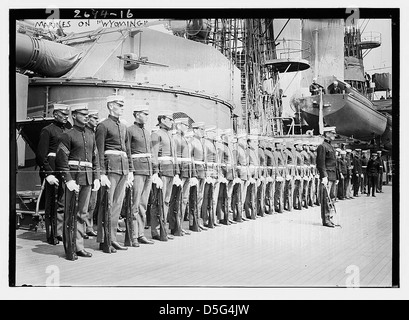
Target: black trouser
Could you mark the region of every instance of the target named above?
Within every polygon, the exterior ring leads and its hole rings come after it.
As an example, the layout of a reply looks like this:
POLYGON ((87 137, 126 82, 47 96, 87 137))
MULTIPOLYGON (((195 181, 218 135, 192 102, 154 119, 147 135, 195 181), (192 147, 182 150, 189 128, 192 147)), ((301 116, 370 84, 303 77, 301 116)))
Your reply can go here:
POLYGON ((359 174, 358 176, 354 175, 352 180, 353 182, 353 190, 354 196, 358 196, 358 193, 360 185, 360 180, 361 178, 359 174))
POLYGON ((371 191, 371 187, 372 189, 372 195, 376 195, 375 194, 377 188, 378 178, 375 174, 374 176, 368 176, 368 190, 367 194, 370 195, 371 191))
POLYGON ((338 190, 338 194, 337 192, 338 199, 343 200, 345 197, 345 178, 341 178, 339 179, 338 190))

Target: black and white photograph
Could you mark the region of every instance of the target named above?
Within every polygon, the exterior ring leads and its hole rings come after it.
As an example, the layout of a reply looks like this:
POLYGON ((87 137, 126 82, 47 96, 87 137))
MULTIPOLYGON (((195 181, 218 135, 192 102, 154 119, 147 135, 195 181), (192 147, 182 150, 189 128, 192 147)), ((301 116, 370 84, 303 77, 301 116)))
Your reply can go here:
MULTIPOLYGON (((186 289, 286 289, 400 289, 401 279, 400 233, 402 220, 399 163, 399 131, 405 124, 400 116, 402 71, 401 12, 399 7, 287 7, 262 6, 245 9, 228 5, 224 8, 137 8, 128 4, 109 8, 55 7, 51 4, 42 8, 9 7, 9 177, 10 181, 8 227, 8 286, 19 288, 75 288, 186 289)), ((218 309, 219 314, 246 315, 246 306, 237 305, 231 310, 218 309)), ((175 314, 176 310, 165 308, 156 314, 175 314)), ((203 314, 214 312, 211 307, 202 309, 203 314)))

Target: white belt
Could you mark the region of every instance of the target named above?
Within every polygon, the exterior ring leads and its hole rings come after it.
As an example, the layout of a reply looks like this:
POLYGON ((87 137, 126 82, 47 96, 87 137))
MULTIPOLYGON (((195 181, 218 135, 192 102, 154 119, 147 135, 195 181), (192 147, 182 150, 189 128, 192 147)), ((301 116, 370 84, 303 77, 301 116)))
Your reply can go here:
POLYGON ((69 162, 68 160, 68 165, 76 165, 92 168, 92 163, 84 161, 82 161, 70 160, 69 162))
POLYGON ((269 166, 265 167, 268 169, 272 169, 273 171, 274 167, 275 166, 269 166))
POLYGON ((207 165, 218 165, 218 163, 212 162, 207 162, 207 165))
POLYGON ((221 166, 226 167, 233 167, 233 164, 228 164, 222 163, 221 166))
POLYGON ((143 153, 139 154, 133 154, 130 156, 134 159, 137 158, 141 158, 145 157, 150 158, 153 156, 149 153, 143 153))
POLYGON ((367 166, 362 166, 362 168, 367 168, 367 166))
POLYGON ((248 168, 254 168, 252 169, 257 168, 260 166, 253 165, 249 165, 248 168))
POLYGON ((247 166, 243 165, 238 165, 235 167, 240 168, 247 168, 247 166))
POLYGON ((56 157, 56 153, 51 152, 46 156, 51 157, 56 157))
POLYGON ((163 161, 172 161, 172 162, 174 161, 174 157, 168 156, 164 156, 162 157, 158 157, 158 160, 163 161))
POLYGON ((277 168, 281 169, 285 169, 285 166, 280 166, 277 168))
POLYGON ((316 168, 316 165, 312 164, 311 165, 312 168, 316 168))
POLYGON ((127 157, 127 156, 126 152, 117 150, 107 150, 103 153, 105 153, 105 155, 121 155, 125 157, 127 157))
POLYGON ((204 161, 194 160, 193 159, 194 164, 199 164, 203 165, 206 163, 204 161))
POLYGON ((192 161, 191 158, 177 158, 177 161, 180 162, 191 162, 192 161))
POLYGON ((295 167, 295 165, 289 164, 289 165, 286 166, 290 167, 295 167))

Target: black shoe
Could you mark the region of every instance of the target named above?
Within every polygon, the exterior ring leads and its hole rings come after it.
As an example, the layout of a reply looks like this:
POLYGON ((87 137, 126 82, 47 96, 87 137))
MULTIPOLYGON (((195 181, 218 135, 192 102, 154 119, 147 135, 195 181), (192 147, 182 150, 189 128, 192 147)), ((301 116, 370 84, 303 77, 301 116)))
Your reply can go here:
POLYGON ((139 243, 144 244, 154 244, 154 242, 150 240, 149 241, 146 237, 142 236, 143 237, 139 237, 137 240, 139 243))
POLYGON ((156 236, 152 236, 152 239, 159 241, 166 241, 164 242, 168 241, 169 237, 169 236, 166 238, 162 240, 160 236, 158 235, 154 235, 156 236))
POLYGON ((120 245, 119 243, 112 241, 111 243, 113 248, 117 250, 128 250, 128 248, 120 245))
POLYGON ((79 259, 78 258, 77 254, 74 253, 71 257, 70 255, 70 257, 66 256, 66 260, 74 261, 79 259))
POLYGON ((96 237, 97 235, 97 233, 95 231, 91 230, 92 231, 87 231, 86 234, 87 235, 91 237, 96 237))
POLYGON ((372 197, 376 197, 375 193, 374 195, 373 193, 372 197))
POLYGON ((83 239, 89 239, 89 236, 86 234, 84 234, 83 237, 83 239))
POLYGON ((331 228, 334 228, 336 226, 334 224, 330 223, 325 223, 327 224, 323 224, 323 226, 331 228))
POLYGON ((99 248, 99 250, 101 250, 106 253, 116 253, 117 251, 116 249, 111 246, 112 247, 106 248, 104 245, 104 243, 100 243, 99 248))
POLYGON ((59 240, 57 238, 53 237, 49 237, 47 240, 47 244, 48 243, 52 245, 55 245, 59 244, 59 240))
POLYGON ((92 257, 92 254, 88 252, 83 249, 84 250, 78 251, 77 250, 76 255, 82 257, 92 257))
POLYGON ((145 226, 144 229, 149 229, 149 226, 145 226))
POLYGON ((56 237, 57 240, 62 242, 63 241, 63 237, 60 235, 56 237))
POLYGON ((191 232, 188 230, 186 230, 182 229, 182 233, 186 235, 191 235, 191 232))
POLYGON ((208 228, 202 225, 199 225, 199 227, 202 231, 203 230, 207 231, 208 229, 208 228))
POLYGON ((371 195, 368 193, 367 196, 368 197, 371 195))

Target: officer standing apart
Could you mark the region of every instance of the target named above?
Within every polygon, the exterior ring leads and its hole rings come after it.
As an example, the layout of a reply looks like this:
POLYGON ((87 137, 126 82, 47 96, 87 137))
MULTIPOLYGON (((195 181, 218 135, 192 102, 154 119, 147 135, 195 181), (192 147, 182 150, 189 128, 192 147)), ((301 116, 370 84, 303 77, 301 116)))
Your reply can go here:
POLYGON ((154 242, 145 238, 144 231, 146 223, 146 214, 149 196, 151 189, 152 182, 151 143, 150 135, 145 126, 148 120, 149 114, 149 106, 146 104, 135 106, 133 113, 135 120, 134 124, 128 127, 127 130, 128 138, 130 143, 131 155, 134 170, 133 191, 133 197, 132 210, 134 227, 133 229, 134 233, 131 237, 131 245, 138 248, 139 244, 153 244, 154 242))
POLYGON ((331 219, 329 204, 329 197, 333 194, 333 190, 335 186, 336 178, 336 152, 334 148, 331 144, 331 141, 335 139, 336 134, 335 127, 325 127, 323 131, 324 131, 324 140, 322 144, 318 146, 317 151, 317 168, 319 172, 320 176, 321 211, 321 215, 323 226, 334 228, 335 226, 331 219), (330 193, 328 195, 327 189, 330 193))
MULTIPOLYGON (((89 202, 88 209, 88 216, 85 220, 86 226, 86 233, 84 237, 86 240, 90 236, 94 237, 98 234, 93 230, 94 221, 93 223, 94 218, 94 214, 97 202, 98 191, 92 189, 89 202)), ((88 121, 86 124, 85 129, 88 130, 95 138, 95 131, 98 124, 99 120, 98 110, 88 110, 88 121)))
POLYGON ((372 196, 376 198, 375 194, 377 190, 377 182, 380 169, 380 161, 377 155, 377 153, 372 153, 371 159, 368 162, 367 167, 368 181, 367 196, 370 196, 371 190, 372 188, 372 196))
MULTIPOLYGON (((169 205, 173 184, 177 184, 181 185, 181 181, 175 170, 176 158, 174 142, 170 132, 173 125, 173 111, 163 110, 158 113, 158 123, 159 129, 151 134, 152 154, 152 160, 153 170, 152 183, 158 185, 162 185, 163 198, 164 204, 164 220, 166 223, 169 207, 169 205)), ((151 228, 152 238, 156 240, 160 240, 160 224, 157 217, 151 215, 151 228)), ((167 233, 167 239, 174 239, 173 235, 167 233)))
POLYGON ((55 164, 56 152, 61 135, 69 128, 68 118, 69 114, 69 106, 64 104, 54 104, 53 116, 55 120, 51 124, 45 127, 41 130, 36 157, 36 161, 40 168, 40 175, 42 182, 45 177, 45 217, 47 242, 54 245, 58 244, 62 239, 64 213, 64 188, 55 171, 55 164), (51 211, 53 206, 57 206, 56 213, 56 217, 51 217, 51 211), (55 191, 57 194, 57 201, 56 198, 55 191))
POLYGON ((124 97, 119 95, 112 95, 107 97, 107 106, 109 114, 107 118, 98 124, 96 131, 96 141, 99 155, 99 159, 101 171, 101 186, 108 188, 108 213, 99 210, 97 243, 100 242, 100 249, 107 253, 114 253, 118 250, 127 250, 127 247, 121 246, 117 241, 117 228, 119 219, 125 194, 125 186, 131 186, 134 178, 133 173, 133 167, 126 126, 119 119, 122 115, 124 111, 124 97), (109 214, 111 222, 109 226, 104 227, 110 233, 111 243, 104 243, 104 231, 102 218, 105 214, 109 214))
POLYGON ((78 256, 91 258, 92 254, 84 250, 83 236, 85 235, 85 221, 88 214, 87 210, 91 193, 91 186, 94 186, 92 190, 96 192, 100 187, 100 172, 97 149, 94 135, 90 131, 85 129, 85 126, 88 121, 88 104, 83 104, 71 105, 72 116, 74 123, 73 128, 62 134, 60 142, 57 150, 56 163, 56 168, 61 171, 61 175, 66 185, 65 196, 64 233, 63 240, 67 260, 76 260, 78 256), (72 198, 78 196, 77 206, 72 207, 73 199, 72 198))

